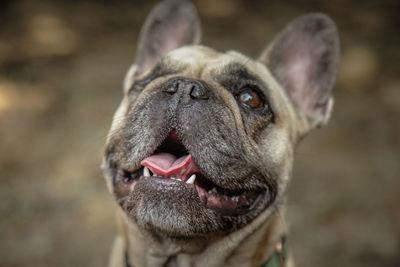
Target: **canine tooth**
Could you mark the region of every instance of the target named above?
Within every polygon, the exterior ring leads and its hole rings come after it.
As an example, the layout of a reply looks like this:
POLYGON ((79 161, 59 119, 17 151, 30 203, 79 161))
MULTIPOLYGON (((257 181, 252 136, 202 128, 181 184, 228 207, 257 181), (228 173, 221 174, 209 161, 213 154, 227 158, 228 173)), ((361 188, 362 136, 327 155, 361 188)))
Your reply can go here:
POLYGON ((191 184, 193 184, 196 178, 196 176, 194 173, 186 182, 186 183, 191 184))
POLYGON ((152 176, 150 174, 150 169, 149 171, 148 167, 144 167, 143 170, 143 176, 146 177, 152 176))

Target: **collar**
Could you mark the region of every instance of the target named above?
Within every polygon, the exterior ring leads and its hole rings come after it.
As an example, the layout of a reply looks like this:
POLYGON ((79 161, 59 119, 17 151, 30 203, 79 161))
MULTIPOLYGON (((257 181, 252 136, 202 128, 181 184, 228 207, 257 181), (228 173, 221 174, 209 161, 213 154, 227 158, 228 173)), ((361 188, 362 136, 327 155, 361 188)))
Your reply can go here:
MULTIPOLYGON (((286 236, 282 236, 280 241, 277 242, 275 246, 275 250, 273 255, 264 263, 259 267, 283 267, 288 257, 289 252, 287 244, 286 236)), ((134 267, 129 263, 128 259, 128 255, 126 251, 125 252, 125 267, 134 267)))
POLYGON ((276 242, 274 254, 260 267, 283 267, 288 258, 289 254, 288 246, 287 243, 286 236, 282 236, 280 241, 276 242))

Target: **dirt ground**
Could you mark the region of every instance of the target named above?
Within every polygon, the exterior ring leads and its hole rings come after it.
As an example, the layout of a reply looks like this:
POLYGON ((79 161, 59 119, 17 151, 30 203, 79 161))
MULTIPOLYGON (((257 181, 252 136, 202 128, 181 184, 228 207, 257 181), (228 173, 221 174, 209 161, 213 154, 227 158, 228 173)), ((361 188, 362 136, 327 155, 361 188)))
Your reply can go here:
MULTIPOLYGON (((113 112, 120 101, 122 79, 134 56, 137 35, 145 16, 155 2, 142 0, 120 1, 2 0, 0 7, 0 266, 105 266, 116 227, 112 197, 108 192, 99 167, 104 143, 113 112)), ((203 23, 203 43, 221 50, 235 49, 255 57, 279 29, 295 17, 308 12, 321 11, 330 15, 338 24, 342 46, 342 64, 335 92, 336 102, 331 122, 326 127, 312 133, 301 143, 297 152, 293 179, 288 194, 287 215, 290 226, 289 241, 298 266, 335 267, 400 267, 400 68, 399 1, 357 1, 353 0, 315 1, 195 0, 203 23)))

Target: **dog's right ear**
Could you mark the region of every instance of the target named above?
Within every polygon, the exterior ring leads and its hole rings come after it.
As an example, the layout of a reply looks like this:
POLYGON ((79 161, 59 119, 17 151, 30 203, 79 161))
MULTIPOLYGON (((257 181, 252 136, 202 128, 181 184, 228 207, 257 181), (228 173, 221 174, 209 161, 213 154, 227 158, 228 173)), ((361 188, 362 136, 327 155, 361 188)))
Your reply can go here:
POLYGON ((196 44, 200 42, 201 34, 201 30, 200 21, 195 8, 188 0, 165 0, 155 6, 147 17, 140 33, 136 55, 134 64, 128 72, 125 82, 125 87, 130 85, 134 78, 139 76, 154 66, 160 58, 172 50, 187 45, 196 44))

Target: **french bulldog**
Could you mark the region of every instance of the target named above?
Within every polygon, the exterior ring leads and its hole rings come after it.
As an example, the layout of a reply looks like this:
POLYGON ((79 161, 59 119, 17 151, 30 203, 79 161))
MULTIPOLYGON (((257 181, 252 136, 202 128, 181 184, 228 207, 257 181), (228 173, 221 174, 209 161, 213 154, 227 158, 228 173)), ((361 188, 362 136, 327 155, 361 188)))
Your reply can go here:
POLYGON ((102 166, 108 187, 117 202, 120 233, 115 241, 109 266, 152 266, 209 266, 293 266, 293 259, 288 255, 284 238, 286 231, 283 206, 286 188, 291 177, 294 151, 299 141, 311 130, 327 123, 333 106, 332 92, 339 63, 339 40, 336 26, 330 18, 320 13, 307 14, 294 20, 270 43, 256 60, 234 51, 220 52, 199 44, 201 33, 199 18, 193 5, 185 0, 164 0, 150 12, 141 30, 135 60, 125 76, 123 99, 115 114, 107 140, 102 166))

